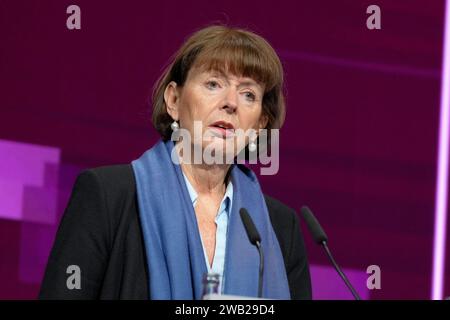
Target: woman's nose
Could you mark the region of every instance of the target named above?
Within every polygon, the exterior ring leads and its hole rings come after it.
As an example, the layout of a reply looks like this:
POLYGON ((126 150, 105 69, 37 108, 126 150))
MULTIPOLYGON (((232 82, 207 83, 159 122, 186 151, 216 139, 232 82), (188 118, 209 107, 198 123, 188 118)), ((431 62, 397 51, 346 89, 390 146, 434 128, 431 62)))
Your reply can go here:
POLYGON ((236 89, 234 89, 230 88, 227 92, 225 98, 223 106, 224 109, 231 113, 236 111, 238 104, 238 94, 236 89))

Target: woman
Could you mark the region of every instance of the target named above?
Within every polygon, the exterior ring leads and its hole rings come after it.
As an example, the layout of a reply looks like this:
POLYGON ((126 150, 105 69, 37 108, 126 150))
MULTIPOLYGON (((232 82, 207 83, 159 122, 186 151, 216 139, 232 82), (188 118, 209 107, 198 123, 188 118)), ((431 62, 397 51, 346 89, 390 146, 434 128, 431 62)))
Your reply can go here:
POLYGON ((239 214, 240 208, 246 208, 260 233, 265 259, 265 270, 263 276, 263 297, 281 299, 311 299, 310 277, 305 249, 295 212, 280 202, 263 194, 254 173, 242 165, 225 161, 194 161, 196 151, 212 150, 217 159, 223 160, 228 156, 235 160, 243 152, 248 155, 258 149, 260 129, 277 130, 284 121, 283 72, 279 59, 270 45, 261 37, 248 31, 220 26, 211 26, 196 32, 184 43, 154 88, 153 123, 163 139, 130 165, 108 166, 84 171, 77 179, 51 252, 39 298, 89 299, 202 299, 202 276, 209 271, 221 275, 221 293, 257 297, 259 259, 257 251, 248 239, 239 214), (237 136, 239 131, 256 132, 256 136, 245 136, 243 141, 237 136))

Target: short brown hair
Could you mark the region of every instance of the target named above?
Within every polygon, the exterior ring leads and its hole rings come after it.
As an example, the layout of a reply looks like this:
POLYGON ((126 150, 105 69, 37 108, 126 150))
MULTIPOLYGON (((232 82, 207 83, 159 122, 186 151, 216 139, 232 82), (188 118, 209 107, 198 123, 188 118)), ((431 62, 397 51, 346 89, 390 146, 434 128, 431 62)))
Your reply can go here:
POLYGON ((260 36, 247 30, 218 25, 214 25, 201 29, 190 36, 176 53, 172 61, 156 83, 153 93, 153 108, 152 121, 154 126, 164 140, 170 140, 172 132, 170 124, 174 121, 167 112, 167 108, 164 99, 164 92, 168 84, 172 81, 176 82, 178 86, 183 86, 187 78, 188 73, 194 65, 209 70, 224 72, 228 71, 236 75, 252 78, 265 86, 262 104, 262 112, 268 119, 266 129, 279 129, 283 125, 285 117, 285 101, 283 93, 283 69, 279 58, 269 43, 260 36))

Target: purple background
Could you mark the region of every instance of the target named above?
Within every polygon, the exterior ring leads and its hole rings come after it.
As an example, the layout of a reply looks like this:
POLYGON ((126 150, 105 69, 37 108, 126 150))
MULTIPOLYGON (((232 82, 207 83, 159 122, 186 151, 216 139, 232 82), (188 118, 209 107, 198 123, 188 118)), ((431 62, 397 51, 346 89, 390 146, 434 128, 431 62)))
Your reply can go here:
MULTIPOLYGON (((148 99, 152 87, 169 58, 191 32, 214 21, 247 27, 264 36, 276 49, 285 67, 287 95, 287 121, 281 132, 280 170, 277 175, 260 177, 263 190, 299 211, 303 204, 311 207, 327 232, 334 255, 363 297, 373 299, 428 299, 430 295, 441 66, 444 16, 444 1, 407 0, 397 1, 294 1, 290 2, 232 1, 223 2, 79 1, 0 1, 0 299, 32 299, 36 297, 58 222, 67 203, 75 177, 83 168, 130 162, 155 143, 159 137, 151 126, 148 99), (382 29, 370 31, 366 27, 366 7, 374 3, 381 7, 382 29), (66 7, 76 3, 81 9, 81 30, 67 30, 66 25, 66 7), (381 266, 381 290, 368 290, 365 285, 367 267, 373 264, 381 266)), ((350 298, 337 275, 331 270, 324 254, 305 234, 311 264, 315 298, 350 298)), ((445 296, 450 296, 450 265, 447 252, 445 296)))

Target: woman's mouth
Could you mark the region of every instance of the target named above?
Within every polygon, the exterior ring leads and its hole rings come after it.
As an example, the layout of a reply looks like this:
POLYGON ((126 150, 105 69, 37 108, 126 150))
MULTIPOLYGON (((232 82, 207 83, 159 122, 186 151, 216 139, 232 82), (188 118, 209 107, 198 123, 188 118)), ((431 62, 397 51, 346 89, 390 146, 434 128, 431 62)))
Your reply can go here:
POLYGON ((230 123, 223 121, 217 121, 209 126, 209 128, 211 128, 213 133, 214 133, 218 136, 223 138, 224 137, 228 138, 234 136, 234 126, 230 123))

